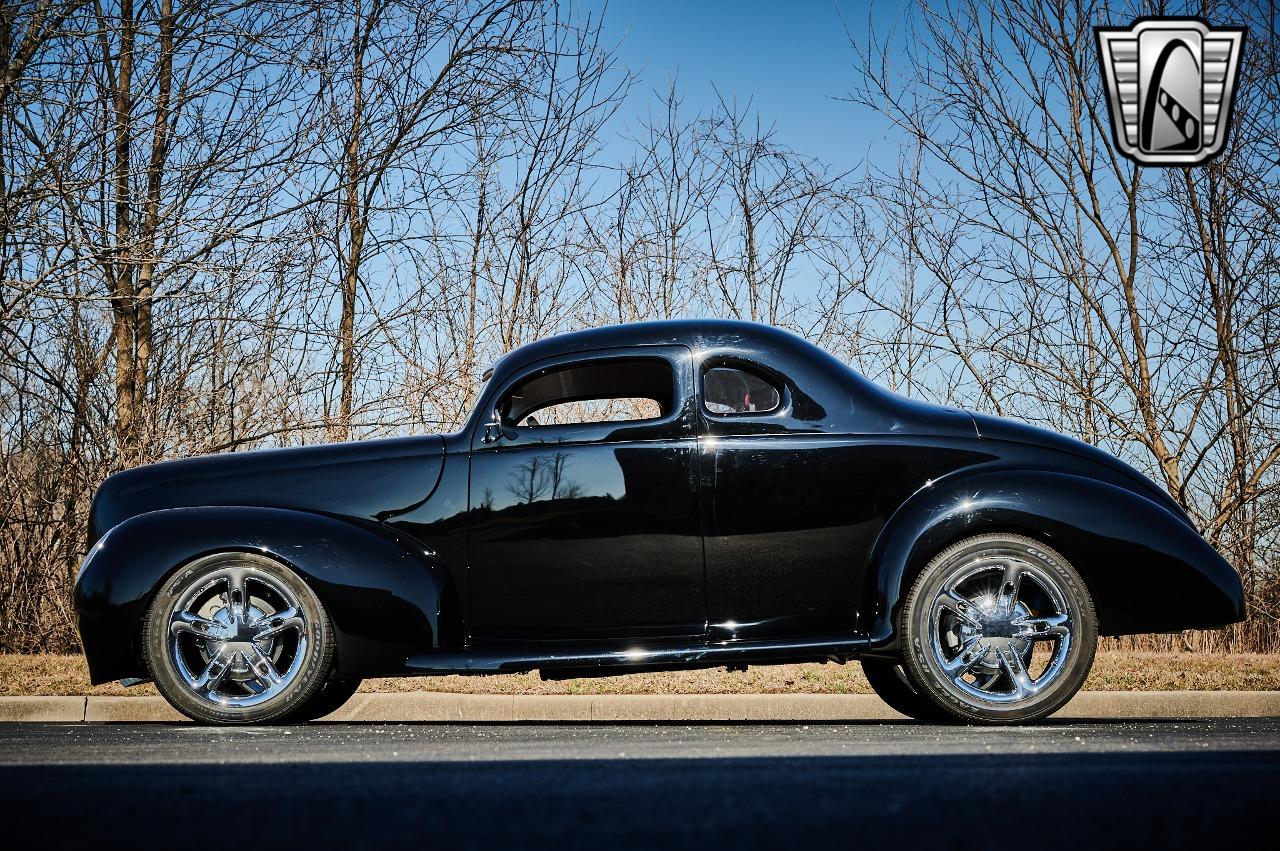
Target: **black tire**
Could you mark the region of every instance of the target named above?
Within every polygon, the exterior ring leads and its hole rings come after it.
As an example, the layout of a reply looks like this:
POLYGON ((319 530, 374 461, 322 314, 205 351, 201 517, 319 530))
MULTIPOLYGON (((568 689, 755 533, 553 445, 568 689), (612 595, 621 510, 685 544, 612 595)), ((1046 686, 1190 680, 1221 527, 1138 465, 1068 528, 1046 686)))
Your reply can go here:
POLYGON ((305 704, 291 716, 290 720, 301 723, 320 719, 334 712, 348 702, 358 689, 362 681, 360 678, 328 679, 316 694, 305 704))
POLYGON ((966 723, 998 725, 1032 722, 1047 717, 1067 703, 1083 685, 1093 662, 1097 640, 1097 618, 1085 581, 1060 553, 1033 538, 1007 533, 989 533, 958 542, 935 557, 916 578, 904 601, 899 627, 904 649, 904 672, 915 691, 955 719, 966 723), (1031 673, 1032 643, 1044 641, 1049 658, 1041 675, 1031 673), (991 589, 973 598, 972 588, 991 589))
POLYGON ((317 596, 293 571, 273 560, 253 554, 232 552, 205 556, 177 570, 157 592, 145 619, 142 638, 143 659, 161 694, 177 711, 199 722, 228 725, 286 722, 319 693, 326 681, 334 651, 334 631, 317 596), (269 637, 257 637, 264 631, 272 633, 269 637))
POLYGON ((880 660, 862 659, 861 665, 869 684, 877 696, 892 709, 910 718, 927 723, 942 723, 954 721, 953 717, 927 698, 921 696, 908 681, 900 663, 880 660))

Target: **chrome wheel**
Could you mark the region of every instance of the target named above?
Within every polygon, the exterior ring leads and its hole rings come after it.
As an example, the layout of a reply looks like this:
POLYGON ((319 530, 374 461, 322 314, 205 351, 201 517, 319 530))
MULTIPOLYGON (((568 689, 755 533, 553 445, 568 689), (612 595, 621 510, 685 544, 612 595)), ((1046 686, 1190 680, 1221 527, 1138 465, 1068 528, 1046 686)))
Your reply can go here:
POLYGON ((955 546, 932 564, 919 590, 924 592, 914 603, 915 662, 947 704, 1000 719, 1006 714, 1068 698, 1083 680, 1093 656, 1087 637, 1096 634, 1093 612, 1073 569, 1055 552, 1025 537, 990 535, 955 546))
POLYGON ((167 647, 174 669, 194 697, 219 707, 247 708, 265 703, 288 689, 306 662, 310 632, 304 609, 294 592, 272 574, 248 561, 232 559, 226 564, 204 574, 179 593, 168 618, 167 647))

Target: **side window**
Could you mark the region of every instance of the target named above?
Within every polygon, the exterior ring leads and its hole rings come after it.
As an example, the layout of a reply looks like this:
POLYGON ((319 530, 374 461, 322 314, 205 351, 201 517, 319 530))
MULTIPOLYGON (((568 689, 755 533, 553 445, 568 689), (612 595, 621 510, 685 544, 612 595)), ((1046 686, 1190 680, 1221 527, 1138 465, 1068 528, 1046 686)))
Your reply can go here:
POLYGON ((709 412, 716 414, 731 414, 768 412, 777 409, 781 403, 781 392, 771 381, 742 368, 729 366, 717 366, 705 371, 702 380, 704 405, 709 412))
POLYGON ((498 410, 504 424, 530 427, 654 419, 666 416, 673 410, 675 392, 672 368, 665 360, 654 358, 599 361, 572 365, 532 376, 511 389, 499 403, 498 410))

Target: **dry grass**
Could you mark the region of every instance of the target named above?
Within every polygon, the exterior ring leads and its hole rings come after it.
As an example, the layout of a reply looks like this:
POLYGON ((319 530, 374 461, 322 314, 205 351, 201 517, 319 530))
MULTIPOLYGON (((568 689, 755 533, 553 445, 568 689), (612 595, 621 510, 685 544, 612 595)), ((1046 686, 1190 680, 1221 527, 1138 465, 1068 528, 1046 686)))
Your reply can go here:
MULTIPOLYGON (((544 682, 535 674, 476 677, 452 676, 369 680, 362 687, 363 691, 429 691, 497 694, 673 694, 742 693, 868 693, 870 689, 856 664, 813 664, 754 667, 745 672, 728 673, 721 669, 544 682)), ((1101 650, 1085 688, 1095 690, 1280 690, 1280 654, 1237 654, 1155 653, 1101 650)), ((84 658, 77 655, 8 655, 0 655, 0 695, 140 695, 156 693, 151 684, 128 689, 114 683, 90 688, 84 658)))

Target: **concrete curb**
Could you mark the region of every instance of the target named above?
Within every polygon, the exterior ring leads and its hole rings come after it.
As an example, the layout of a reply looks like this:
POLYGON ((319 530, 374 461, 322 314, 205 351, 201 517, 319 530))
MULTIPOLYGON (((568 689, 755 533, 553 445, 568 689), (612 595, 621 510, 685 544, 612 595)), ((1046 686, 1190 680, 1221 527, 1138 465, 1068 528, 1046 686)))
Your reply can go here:
MULTIPOLYGON (((359 693, 326 721, 449 723, 602 723, 645 722, 654 723, 895 721, 903 718, 872 695, 763 694, 759 695, 480 695, 422 692, 359 693)), ((1167 691, 1163 692, 1082 692, 1056 715, 1058 719, 1254 717, 1280 716, 1280 691, 1167 691)), ((160 697, 90 697, 0 697, 0 722, 186 722, 160 697)))
POLYGON ((83 721, 86 715, 86 707, 90 698, 73 696, 19 696, 17 697, 0 697, 0 722, 76 722, 83 721))

